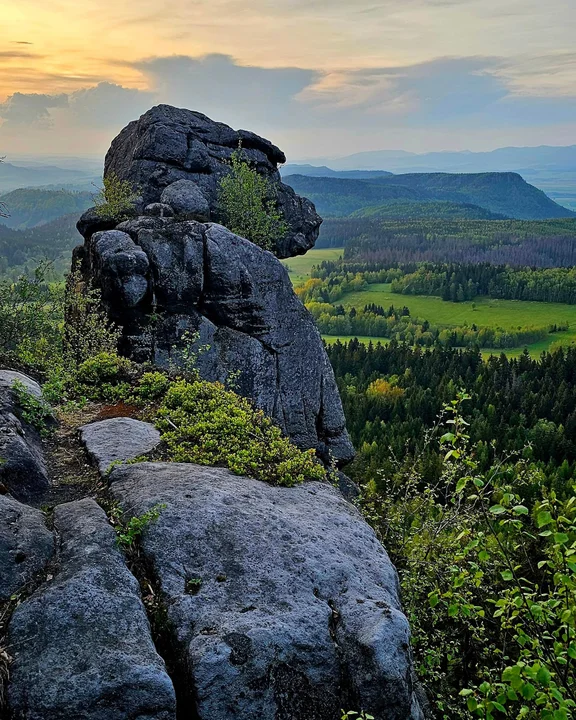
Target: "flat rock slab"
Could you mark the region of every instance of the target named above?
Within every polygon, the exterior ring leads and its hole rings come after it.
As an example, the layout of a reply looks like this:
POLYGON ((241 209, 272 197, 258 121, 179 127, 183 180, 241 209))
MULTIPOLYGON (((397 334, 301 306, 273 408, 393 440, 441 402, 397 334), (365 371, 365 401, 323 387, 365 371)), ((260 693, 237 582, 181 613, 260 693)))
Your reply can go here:
POLYGON ((39 590, 17 608, 10 623, 8 642, 14 657, 8 691, 10 717, 43 720, 175 720, 175 693, 163 661, 156 652, 137 582, 128 570, 115 541, 115 533, 102 509, 90 498, 56 507, 55 525, 60 538, 60 570, 52 582, 39 590))
POLYGON ((80 430, 82 440, 88 453, 96 463, 101 474, 105 474, 109 470, 112 463, 129 461, 150 452, 156 448, 160 441, 160 433, 153 425, 130 418, 114 418, 84 425, 80 430))
POLYGON ((14 594, 24 587, 40 572, 44 569, 53 556, 54 552, 53 534, 46 528, 42 512, 22 504, 9 497, 0 495, 0 602, 7 600, 14 594))
POLYGON ((400 610, 396 573, 386 553, 370 527, 336 489, 327 484, 312 483, 292 488, 274 487, 224 470, 187 464, 146 463, 115 468, 110 477, 111 492, 129 515, 140 515, 156 505, 164 505, 158 520, 144 530, 141 549, 161 585, 177 638, 174 653, 180 656, 186 686, 194 688, 192 716, 205 720, 237 720, 244 717, 265 720, 335 720, 341 708, 362 708, 381 719, 404 720, 422 717, 412 688, 408 622, 400 610))

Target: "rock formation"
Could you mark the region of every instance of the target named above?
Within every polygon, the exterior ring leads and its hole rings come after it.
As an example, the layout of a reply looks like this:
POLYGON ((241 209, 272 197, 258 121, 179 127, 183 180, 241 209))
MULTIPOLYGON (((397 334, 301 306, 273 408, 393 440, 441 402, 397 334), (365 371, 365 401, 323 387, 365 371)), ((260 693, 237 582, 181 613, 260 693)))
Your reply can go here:
POLYGON ((67 720, 80 717, 95 720, 146 718, 150 720, 175 720, 176 700, 173 685, 153 644, 148 621, 136 579, 128 571, 105 513, 93 499, 87 499, 62 505, 55 510, 55 524, 59 539, 58 557, 59 569, 54 579, 38 590, 17 608, 10 623, 8 645, 14 653, 9 690, 9 701, 14 717, 29 720, 67 720))
POLYGON ((103 509, 90 497, 55 507, 52 532, 46 527, 43 513, 0 494, 0 615, 5 618, 14 599, 7 637, 0 640, 12 656, 6 708, 0 703, 1 720, 109 720, 196 718, 200 720, 233 720, 255 716, 263 720, 337 720, 341 708, 364 708, 380 720, 423 720, 413 678, 408 623, 400 608, 396 573, 384 549, 359 513, 332 485, 316 482, 288 488, 276 487, 217 468, 171 463, 136 463, 110 469, 109 462, 128 461, 155 446, 158 432, 150 425, 125 417, 95 422, 80 429, 84 444, 126 520, 157 508, 158 519, 145 526, 140 542, 140 586, 128 568, 103 509), (155 625, 155 644, 139 588, 156 597, 150 616, 155 625))
POLYGON ((145 463, 116 468, 110 476, 112 495, 124 506, 139 515, 158 505, 165 507, 159 518, 144 534, 142 550, 166 599, 168 618, 174 629, 173 651, 183 670, 182 689, 195 688, 193 702, 199 720, 232 720, 255 717, 261 720, 336 720, 342 708, 366 708, 380 720, 415 720, 420 716, 413 692, 408 623, 400 609, 396 573, 383 547, 358 512, 329 484, 310 483, 294 488, 277 488, 252 479, 235 476, 225 469, 179 464, 145 463))
POLYGON ((166 203, 180 214, 193 214, 197 220, 220 222, 222 218, 218 205, 218 182, 229 172, 232 153, 241 145, 244 157, 271 183, 273 195, 289 226, 289 231, 276 250, 277 256, 283 258, 304 253, 313 246, 318 236, 321 220, 311 202, 296 195, 292 189, 281 182, 278 165, 287 162, 284 153, 269 141, 245 130, 235 131, 227 125, 214 121, 200 113, 160 104, 146 113, 138 120, 130 123, 112 143, 105 162, 105 175, 114 173, 119 179, 130 181, 142 194, 141 208, 154 203, 166 203), (192 181, 188 185, 177 181, 192 181))
MULTIPOLYGON (((340 398, 331 368, 313 320, 294 293, 286 270, 273 254, 215 224, 197 221, 217 216, 215 201, 218 180, 227 170, 226 162, 241 137, 244 148, 260 172, 275 179, 275 164, 284 157, 270 142, 249 133, 238 133, 199 114, 160 105, 121 132, 107 156, 106 170, 139 185, 143 193, 144 213, 112 228, 108 222, 100 224, 92 209, 78 223, 86 244, 75 252, 85 277, 102 289, 104 303, 111 319, 123 328, 122 352, 139 361, 149 360, 163 367, 181 351, 187 337, 199 335, 199 367, 204 378, 224 381, 232 377, 240 393, 253 399, 301 448, 314 448, 326 462, 333 458, 342 465, 355 454, 346 431, 340 398)), ((311 246, 319 223, 309 203, 278 184, 280 201, 292 228, 289 253, 284 247, 281 256, 311 246)))
MULTIPOLYGON (((160 435, 154 426, 126 416, 97 421, 80 428, 80 468, 90 458, 99 469, 99 481, 83 485, 81 499, 57 505, 49 521, 42 512, 22 502, 43 506, 50 484, 41 438, 27 423, 12 386, 17 379, 42 403, 41 387, 20 373, 0 372, 0 720, 174 720, 182 718, 201 720, 338 720, 341 709, 367 711, 380 720, 423 720, 414 682, 408 624, 399 604, 397 574, 372 529, 343 495, 354 497, 358 488, 339 472, 339 490, 325 481, 280 488, 221 469, 180 463, 129 462, 155 449, 160 435), (124 555, 103 507, 114 509, 111 520, 125 519, 124 535, 138 527, 138 552, 124 555), (10 673, 3 665, 11 655, 10 673)), ((287 273, 275 256, 207 219, 217 214, 213 188, 239 138, 260 170, 274 179, 281 152, 266 140, 219 125, 198 114, 160 106, 120 133, 107 159, 107 169, 140 184, 143 194, 141 214, 116 226, 89 210, 79 224, 86 242, 76 253, 85 277, 101 288, 108 315, 123 327, 122 350, 131 357, 163 365, 182 358, 186 332, 197 332, 208 349, 199 355, 198 368, 207 379, 233 379, 239 390, 262 408, 301 446, 344 462, 353 456, 335 380, 313 320, 294 294, 287 273)), ((278 254, 297 252, 313 241, 318 222, 310 204, 277 185, 278 199, 291 223, 290 241, 278 254)))

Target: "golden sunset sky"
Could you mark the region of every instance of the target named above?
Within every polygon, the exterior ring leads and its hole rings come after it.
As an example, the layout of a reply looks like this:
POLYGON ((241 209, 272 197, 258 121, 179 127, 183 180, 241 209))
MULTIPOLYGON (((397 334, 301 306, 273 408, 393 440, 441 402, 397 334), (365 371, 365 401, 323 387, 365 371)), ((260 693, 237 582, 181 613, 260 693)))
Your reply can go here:
POLYGON ((207 113, 216 119, 264 133, 298 158, 385 148, 401 148, 417 151, 441 149, 488 149, 503 145, 572 144, 576 142, 576 52, 573 48, 576 25, 576 0, 291 0, 51 0, 0 0, 2 23, 0 49, 0 154, 33 152, 95 155, 104 151, 113 136, 124 124, 158 102, 168 102, 207 113))

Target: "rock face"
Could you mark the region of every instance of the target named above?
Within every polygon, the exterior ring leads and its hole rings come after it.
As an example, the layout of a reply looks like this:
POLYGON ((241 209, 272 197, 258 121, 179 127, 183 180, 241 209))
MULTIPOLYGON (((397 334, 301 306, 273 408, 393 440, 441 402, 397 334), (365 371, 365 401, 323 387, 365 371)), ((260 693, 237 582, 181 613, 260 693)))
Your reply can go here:
POLYGON ((40 589, 17 608, 10 622, 8 644, 14 656, 8 698, 13 720, 69 720, 74 717, 89 720, 144 720, 175 720, 175 693, 163 663, 154 648, 146 615, 139 593, 138 583, 128 570, 115 541, 115 534, 103 511, 93 500, 87 499, 57 507, 55 514, 55 525, 60 537, 59 559, 60 569, 54 580, 40 589))
POLYGON ((122 352, 139 361, 148 360, 165 367, 171 359, 178 359, 188 336, 196 334, 202 347, 198 360, 199 369, 206 379, 224 381, 232 377, 239 392, 253 399, 301 448, 315 448, 323 459, 335 458, 340 464, 352 459, 354 451, 345 428, 345 418, 333 373, 313 319, 295 295, 286 269, 272 254, 218 225, 158 216, 143 216, 120 224, 116 229, 88 234, 85 245, 75 253, 85 276, 102 289, 103 299, 110 318, 123 328, 122 352))
POLYGON ((253 717, 262 720, 334 720, 341 708, 360 708, 387 720, 415 720, 421 716, 412 686, 408 623, 400 610, 395 570, 372 530, 333 487, 314 482, 294 488, 277 488, 218 469, 191 465, 147 463, 116 468, 110 476, 112 494, 129 513, 140 515, 158 504, 165 505, 158 520, 145 530, 141 549, 161 587, 176 636, 174 654, 179 655, 183 689, 194 687, 194 697, 183 704, 190 716, 205 720, 230 720, 253 717))
POLYGON ((0 603, 7 600, 34 578, 36 574, 43 570, 51 559, 54 552, 54 545, 52 533, 45 526, 43 514, 38 510, 26 506, 7 496, 0 496, 0 603))
POLYGON ((105 175, 114 174, 121 179, 129 181, 142 193, 142 206, 160 202, 170 204, 177 213, 196 215, 195 219, 221 221, 218 199, 219 181, 229 172, 232 153, 241 145, 245 157, 256 170, 271 182, 273 196, 282 212, 290 230, 275 250, 278 257, 287 257, 304 253, 313 246, 317 238, 321 221, 312 203, 296 195, 292 189, 281 182, 278 166, 286 161, 285 155, 268 140, 244 130, 236 131, 223 123, 215 122, 201 113, 160 104, 128 125, 113 142, 105 161, 105 175), (198 189, 193 200, 192 185, 198 189))
POLYGON ((6 370, 0 370, 0 481, 12 494, 16 498, 23 501, 29 501, 48 488, 50 484, 42 452, 39 434, 35 429, 23 420, 17 398, 13 390, 14 382, 19 381, 30 394, 40 401, 42 397, 42 392, 38 384, 23 374, 6 370))
POLYGON ((128 461, 150 452, 156 448, 160 441, 160 433, 152 424, 129 418, 112 418, 86 425, 80 428, 81 438, 89 455, 96 463, 101 474, 106 474, 112 463, 128 461))

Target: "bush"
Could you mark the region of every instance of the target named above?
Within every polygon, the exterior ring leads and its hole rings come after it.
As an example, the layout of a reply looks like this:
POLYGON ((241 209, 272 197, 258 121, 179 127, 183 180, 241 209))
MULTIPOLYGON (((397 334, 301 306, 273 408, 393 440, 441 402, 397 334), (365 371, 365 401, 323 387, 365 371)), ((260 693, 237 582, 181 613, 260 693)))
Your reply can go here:
POLYGON ((67 279, 64 304, 65 326, 63 342, 63 363, 69 371, 78 367, 84 361, 101 353, 116 353, 121 330, 110 322, 105 311, 102 306, 100 290, 85 282, 78 269, 74 269, 67 279))
POLYGON ((86 360, 80 364, 73 376, 74 391, 76 395, 83 396, 93 400, 103 400, 112 401, 125 400, 130 396, 132 384, 136 369, 131 361, 110 352, 102 352, 86 360))
POLYGON ((225 225, 230 231, 247 239, 265 249, 273 251, 277 242, 285 237, 288 227, 274 199, 269 198, 274 193, 268 180, 250 167, 243 157, 241 147, 232 154, 231 173, 221 180, 219 190, 219 204, 225 225))
POLYGON ((0 357, 7 361, 18 361, 26 363, 44 346, 42 365, 46 362, 45 351, 47 345, 51 348, 52 357, 60 355, 62 342, 63 298, 60 287, 48 283, 47 277, 50 267, 50 263, 40 263, 32 276, 23 275, 14 282, 7 280, 0 281, 0 357))
POLYGON ((111 173, 103 178, 103 186, 94 197, 96 212, 99 217, 104 220, 111 220, 119 222, 129 218, 135 214, 135 205, 139 198, 139 193, 135 191, 132 185, 129 181, 121 180, 115 173, 111 173))
POLYGON ((324 468, 316 462, 313 451, 303 452, 290 442, 262 411, 254 409, 249 401, 228 390, 222 384, 203 381, 188 382, 181 379, 171 385, 158 411, 156 424, 162 432, 162 438, 166 444, 171 461, 196 463, 204 465, 223 465, 236 474, 249 476, 277 485, 291 486, 306 480, 323 480, 326 476, 324 468))
POLYGON ((543 485, 541 473, 527 462, 510 458, 481 473, 467 434, 467 424, 460 413, 467 396, 461 393, 444 411, 449 430, 436 440, 445 453, 439 482, 427 483, 421 471, 426 454, 399 460, 378 495, 370 487, 363 503, 366 515, 378 531, 399 571, 404 607, 411 623, 417 671, 431 698, 435 718, 525 718, 529 720, 566 720, 573 717, 576 704, 576 489, 563 501, 543 485))

